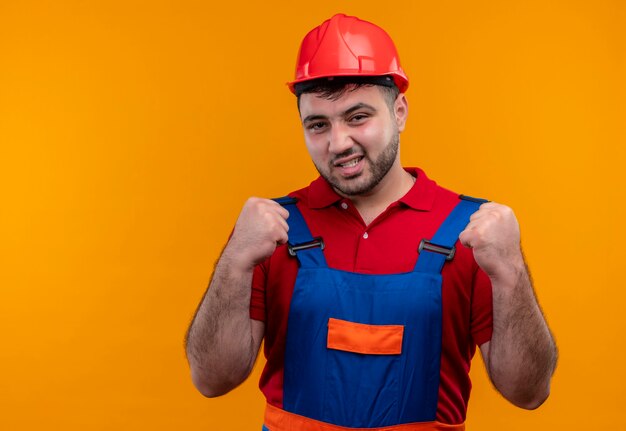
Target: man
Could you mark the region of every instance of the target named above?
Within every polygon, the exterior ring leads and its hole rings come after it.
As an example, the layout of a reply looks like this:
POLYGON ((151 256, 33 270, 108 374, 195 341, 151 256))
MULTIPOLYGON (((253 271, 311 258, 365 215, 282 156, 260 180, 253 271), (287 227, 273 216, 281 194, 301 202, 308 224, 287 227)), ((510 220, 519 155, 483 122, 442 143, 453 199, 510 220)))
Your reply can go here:
POLYGON ((469 365, 478 344, 494 386, 511 402, 528 410, 538 407, 547 398, 556 360, 556 348, 538 305, 520 247, 519 228, 513 212, 506 206, 457 195, 436 185, 419 169, 400 166, 399 139, 409 113, 405 92, 409 85, 391 38, 375 24, 337 14, 306 35, 301 46, 295 80, 288 86, 297 96, 306 145, 320 176, 310 186, 277 200, 251 198, 244 204, 231 237, 217 264, 211 282, 187 334, 186 345, 194 385, 207 397, 220 396, 237 386, 250 374, 263 338, 267 362, 259 385, 267 400, 264 429, 272 431, 368 429, 401 430, 462 430, 470 391, 469 365))

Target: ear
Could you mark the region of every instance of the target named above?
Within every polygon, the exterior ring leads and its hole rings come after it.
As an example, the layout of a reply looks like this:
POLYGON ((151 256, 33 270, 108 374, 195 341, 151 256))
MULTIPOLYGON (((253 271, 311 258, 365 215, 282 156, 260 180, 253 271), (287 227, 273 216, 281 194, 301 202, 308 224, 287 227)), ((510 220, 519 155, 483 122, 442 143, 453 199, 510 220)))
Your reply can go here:
POLYGON ((394 116, 399 132, 401 132, 404 130, 408 115, 408 102, 404 94, 400 93, 397 97, 394 104, 394 116))

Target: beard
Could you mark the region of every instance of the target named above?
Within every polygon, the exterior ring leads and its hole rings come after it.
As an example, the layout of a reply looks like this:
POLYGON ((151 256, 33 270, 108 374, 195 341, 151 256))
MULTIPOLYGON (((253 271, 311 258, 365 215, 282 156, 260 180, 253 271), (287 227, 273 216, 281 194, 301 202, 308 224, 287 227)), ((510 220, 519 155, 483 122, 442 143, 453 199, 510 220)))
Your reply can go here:
MULTIPOLYGON (((316 165, 318 172, 336 191, 345 196, 355 196, 367 194, 373 190, 383 179, 392 167, 396 160, 399 148, 399 132, 395 131, 389 143, 378 157, 374 161, 366 152, 362 158, 368 162, 365 171, 349 178, 341 178, 331 174, 333 167, 333 161, 330 162, 327 170, 321 169, 316 165)), ((352 149, 336 156, 336 158, 347 157, 357 152, 352 149)))

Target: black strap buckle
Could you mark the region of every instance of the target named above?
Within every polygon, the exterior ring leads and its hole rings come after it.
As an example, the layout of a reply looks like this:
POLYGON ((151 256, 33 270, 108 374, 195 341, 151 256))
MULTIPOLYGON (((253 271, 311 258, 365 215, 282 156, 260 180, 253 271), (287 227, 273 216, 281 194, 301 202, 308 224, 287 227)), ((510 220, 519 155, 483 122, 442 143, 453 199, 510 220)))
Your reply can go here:
POLYGON ((297 251, 313 248, 319 246, 321 250, 324 250, 325 246, 324 242, 322 237, 315 237, 312 241, 296 244, 292 244, 288 243, 287 246, 289 254, 290 255, 295 257, 297 251))
POLYGON ((417 250, 421 253, 424 249, 425 250, 445 255, 446 257, 446 261, 449 261, 453 259, 455 254, 455 248, 454 246, 450 248, 434 244, 430 240, 422 239, 417 250))
POLYGON ((278 198, 276 198, 272 199, 281 205, 283 206, 291 204, 294 204, 298 202, 298 200, 299 199, 287 196, 286 196, 278 198))
POLYGON ((464 200, 481 204, 484 203, 485 203, 490 201, 481 198, 477 198, 461 194, 459 197, 460 199, 464 200))

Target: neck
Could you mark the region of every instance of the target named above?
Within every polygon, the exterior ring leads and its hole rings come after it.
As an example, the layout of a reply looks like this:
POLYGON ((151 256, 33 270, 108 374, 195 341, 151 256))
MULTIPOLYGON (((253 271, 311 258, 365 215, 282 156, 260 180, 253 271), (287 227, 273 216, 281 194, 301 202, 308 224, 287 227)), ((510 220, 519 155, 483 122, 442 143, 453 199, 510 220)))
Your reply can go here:
POLYGON ((367 226, 392 203, 404 196, 412 187, 415 181, 414 177, 403 169, 398 159, 394 164, 382 181, 369 193, 362 195, 350 197, 361 216, 367 226))

